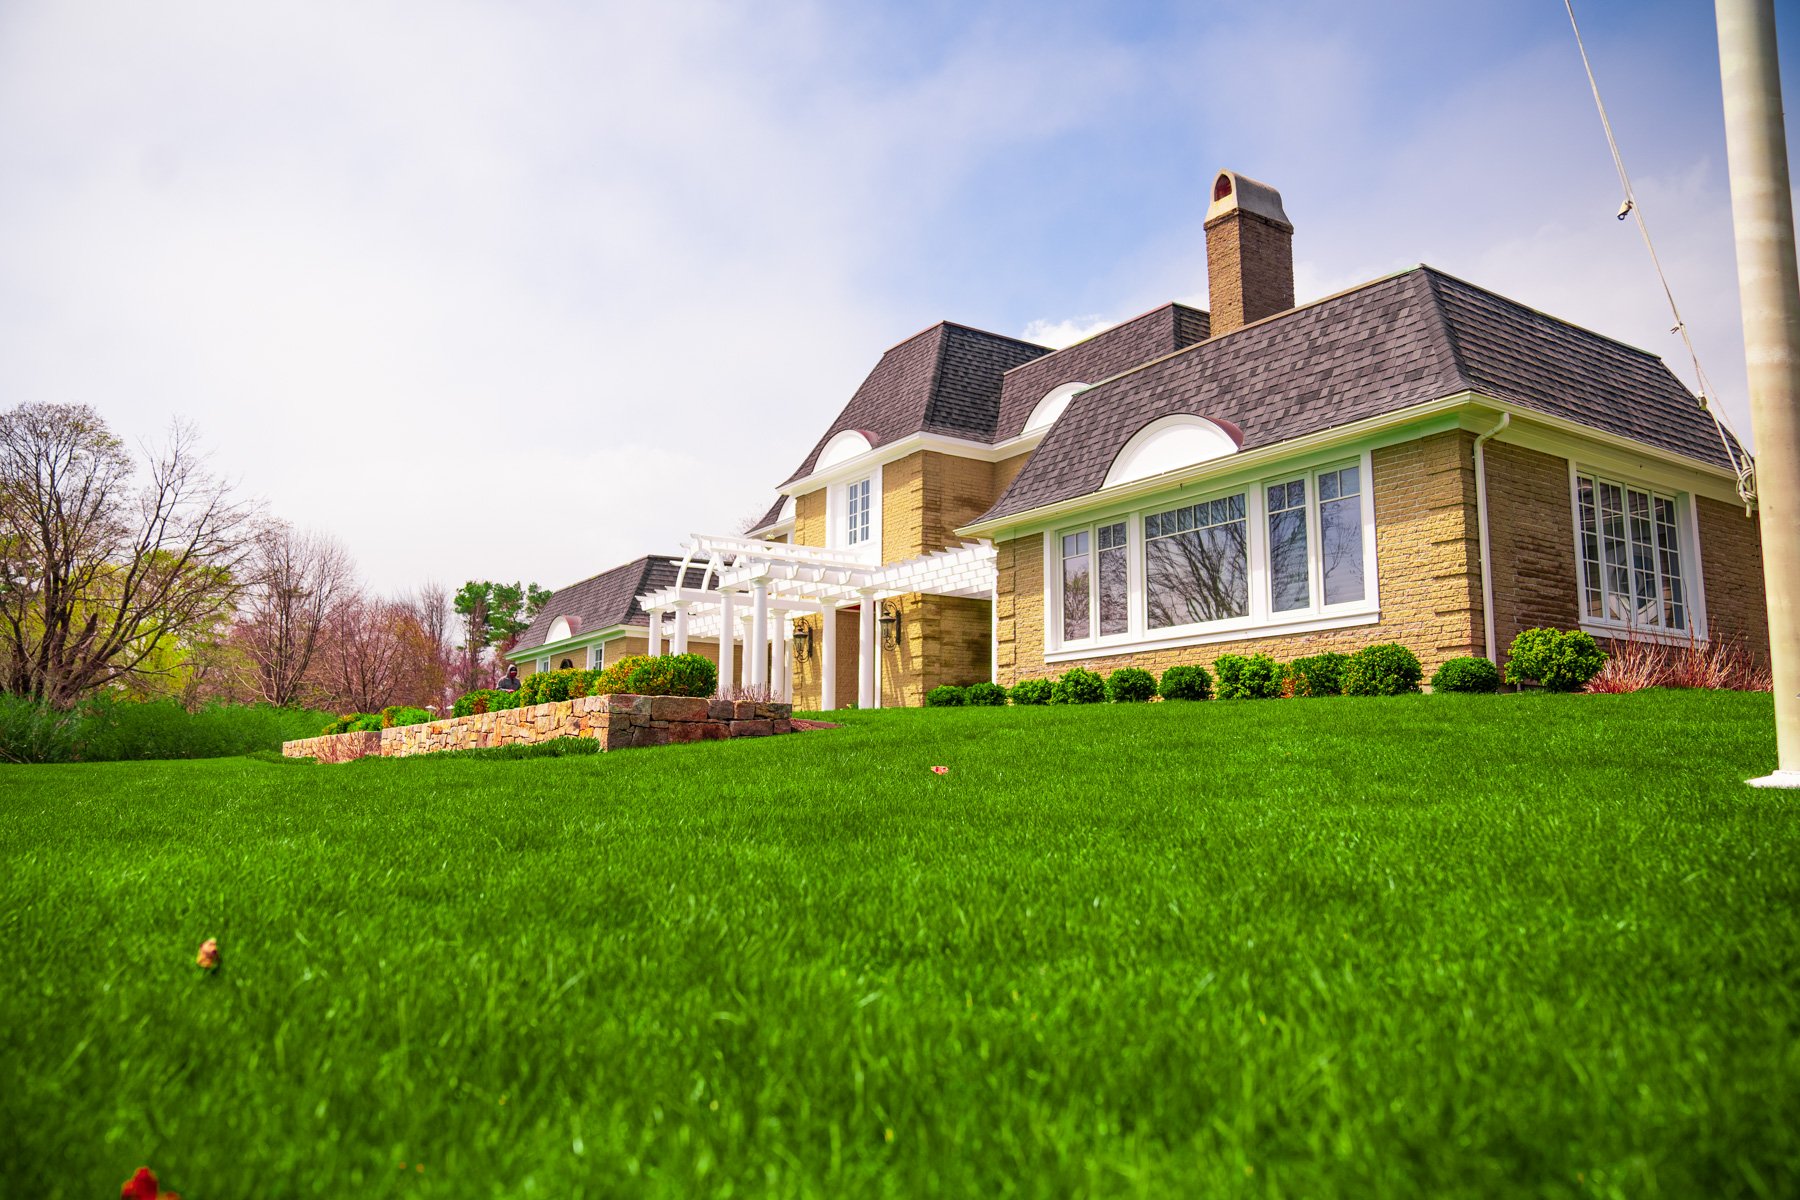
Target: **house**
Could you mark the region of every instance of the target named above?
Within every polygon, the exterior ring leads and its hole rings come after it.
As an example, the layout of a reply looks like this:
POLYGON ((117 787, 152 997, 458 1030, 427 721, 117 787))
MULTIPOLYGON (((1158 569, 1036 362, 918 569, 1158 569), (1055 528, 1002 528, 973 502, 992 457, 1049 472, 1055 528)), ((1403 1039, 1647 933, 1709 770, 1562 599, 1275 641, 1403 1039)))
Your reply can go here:
MULTIPOLYGON (((764 520, 745 537, 695 536, 665 581, 639 592, 647 646, 659 649, 670 617, 680 645, 708 646, 735 685, 789 694, 800 708, 917 704, 933 686, 1057 674, 1070 666, 1162 668, 1236 652, 1295 656, 1395 640, 1411 647, 1429 670, 1448 657, 1482 653, 1500 661, 1515 632, 1537 624, 1684 641, 1727 634, 1768 652, 1757 525, 1741 492, 1745 456, 1659 358, 1421 265, 1298 307, 1293 301, 1292 226, 1275 189, 1227 170, 1216 177, 1206 223, 1210 313, 1171 303, 1059 351, 945 321, 892 346, 784 483, 764 520)), ((523 654, 543 662, 557 628, 523 654)))

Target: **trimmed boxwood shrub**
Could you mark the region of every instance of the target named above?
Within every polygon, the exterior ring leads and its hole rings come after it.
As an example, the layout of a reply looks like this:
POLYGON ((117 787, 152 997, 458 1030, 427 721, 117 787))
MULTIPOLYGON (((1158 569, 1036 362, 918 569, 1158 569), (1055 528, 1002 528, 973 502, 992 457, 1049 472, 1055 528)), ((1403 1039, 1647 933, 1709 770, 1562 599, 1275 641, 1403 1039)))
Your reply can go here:
POLYGON ((1005 706, 1008 695, 1006 689, 992 682, 984 681, 970 685, 965 692, 965 703, 970 706, 1005 706))
POLYGON ((1343 676, 1343 692, 1347 695, 1394 695, 1418 692, 1423 669, 1415 655, 1407 648, 1396 643, 1384 643, 1363 648, 1350 657, 1343 676))
POLYGON ((516 706, 526 706, 570 699, 595 693, 594 684, 602 672, 579 668, 568 668, 545 672, 537 672, 523 678, 516 694, 516 706))
POLYGON ((1149 701, 1156 693, 1157 681, 1150 673, 1139 668, 1125 667, 1114 671, 1106 680, 1106 696, 1114 703, 1132 703, 1149 701))
POLYGON ((1497 667, 1488 658, 1464 656, 1448 659, 1432 676, 1431 687, 1434 692, 1461 693, 1495 693, 1501 682, 1497 667))
POLYGON ((512 708, 518 705, 518 692, 495 689, 478 689, 465 694, 456 701, 452 708, 452 715, 459 717, 512 708))
POLYGON ((1287 675, 1292 684, 1292 695, 1310 697, 1336 696, 1342 694, 1344 672, 1348 662, 1348 656, 1335 652, 1326 652, 1295 659, 1287 665, 1287 675))
POLYGON ((1218 681, 1217 694, 1220 700, 1241 699, 1265 699, 1280 698, 1282 690, 1283 668, 1272 658, 1264 653, 1251 656, 1225 655, 1215 661, 1214 668, 1218 681))
POLYGON ((1525 681, 1537 681, 1547 690, 1557 692, 1577 692, 1598 674, 1606 663, 1606 654, 1589 634, 1579 631, 1564 631, 1551 628, 1533 628, 1519 632, 1509 648, 1505 677, 1507 682, 1516 684, 1525 681))
POLYGON ((654 657, 633 656, 622 662, 638 661, 624 676, 624 686, 616 688, 601 686, 610 681, 600 680, 596 682, 593 694, 620 692, 643 695, 667 695, 697 697, 711 697, 717 689, 717 666, 703 655, 686 653, 654 657))
POLYGON ((1212 697, 1212 678, 1203 666, 1196 665, 1176 665, 1165 670, 1159 685, 1159 693, 1166 700, 1206 700, 1212 697))
POLYGON ((343 715, 323 728, 322 733, 329 735, 353 732, 364 732, 379 731, 383 726, 383 719, 381 713, 354 713, 343 715))
POLYGON ((1038 706, 1051 704, 1054 685, 1052 680, 1045 678, 1022 679, 1012 687, 1009 694, 1013 705, 1038 706))
POLYGON ((926 695, 924 704, 928 707, 962 707, 968 702, 966 689, 953 685, 941 685, 931 689, 926 695))
POLYGON ((1103 703, 1106 698, 1106 688, 1102 677, 1093 671, 1078 666, 1065 672, 1052 686, 1050 704, 1084 704, 1103 703))
POLYGON ((389 728, 426 723, 435 719, 430 711, 414 706, 387 706, 380 711, 384 727, 389 728))

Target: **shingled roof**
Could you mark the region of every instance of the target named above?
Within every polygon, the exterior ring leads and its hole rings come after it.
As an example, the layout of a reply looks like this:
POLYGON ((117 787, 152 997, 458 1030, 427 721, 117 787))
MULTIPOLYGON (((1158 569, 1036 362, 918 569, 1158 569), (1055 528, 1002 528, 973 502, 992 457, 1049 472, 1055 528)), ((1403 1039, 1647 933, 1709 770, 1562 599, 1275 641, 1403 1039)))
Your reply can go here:
POLYGON ((1137 430, 1159 417, 1185 412, 1230 422, 1243 431, 1243 450, 1267 446, 1470 390, 1717 466, 1731 467, 1710 419, 1659 357, 1565 322, 1423 265, 1192 346, 1076 395, 1003 496, 979 521, 1000 519, 1098 491, 1116 454, 1137 430))
POLYGON ((999 411, 993 441, 1003 441, 1020 435, 1037 404, 1052 390, 1068 382, 1094 383, 1206 339, 1210 326, 1207 312, 1172 302, 1142 315, 1113 326, 1072 345, 1012 368, 1004 374, 999 411))
POLYGON ((1008 369, 1050 352, 1044 346, 948 322, 941 322, 889 349, 802 463, 784 484, 812 473, 821 450, 832 437, 849 429, 864 432, 875 447, 921 431, 991 443, 1000 407, 1002 375, 1008 369))
POLYGON ((577 634, 590 633, 615 625, 648 625, 648 615, 637 605, 637 595, 675 584, 677 568, 670 556, 645 556, 555 591, 509 654, 516 657, 543 644, 551 624, 559 617, 571 617, 577 634))

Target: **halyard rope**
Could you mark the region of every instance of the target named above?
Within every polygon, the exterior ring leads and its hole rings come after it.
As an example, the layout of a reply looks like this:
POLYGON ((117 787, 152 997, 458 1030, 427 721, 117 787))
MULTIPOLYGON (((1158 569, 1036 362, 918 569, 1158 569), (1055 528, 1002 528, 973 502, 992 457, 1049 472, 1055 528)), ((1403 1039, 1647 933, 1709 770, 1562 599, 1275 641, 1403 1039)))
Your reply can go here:
POLYGON ((1624 196, 1616 218, 1623 221, 1628 215, 1634 217, 1657 274, 1675 322, 1671 331, 1680 335, 1691 359, 1699 392, 1699 404, 1712 420, 1737 477, 1737 492, 1748 510, 1755 500, 1754 460, 1742 449, 1743 443, 1713 401, 1713 392, 1658 256, 1641 207, 1636 198, 1582 38, 1571 0, 1564 1, 1624 196))

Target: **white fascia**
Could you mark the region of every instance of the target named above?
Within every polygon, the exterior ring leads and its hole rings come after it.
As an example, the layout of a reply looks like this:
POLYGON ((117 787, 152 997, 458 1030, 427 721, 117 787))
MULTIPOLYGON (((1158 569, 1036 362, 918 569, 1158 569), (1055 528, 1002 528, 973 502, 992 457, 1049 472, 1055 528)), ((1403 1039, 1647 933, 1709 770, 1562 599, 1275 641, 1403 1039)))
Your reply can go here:
POLYGON ((997 462, 1034 450, 1048 430, 1040 430, 998 443, 990 443, 925 432, 914 433, 892 442, 885 443, 853 458, 794 480, 777 488, 781 494, 795 496, 812 492, 835 483, 847 481, 870 473, 874 468, 921 451, 929 451, 987 462, 997 462))

